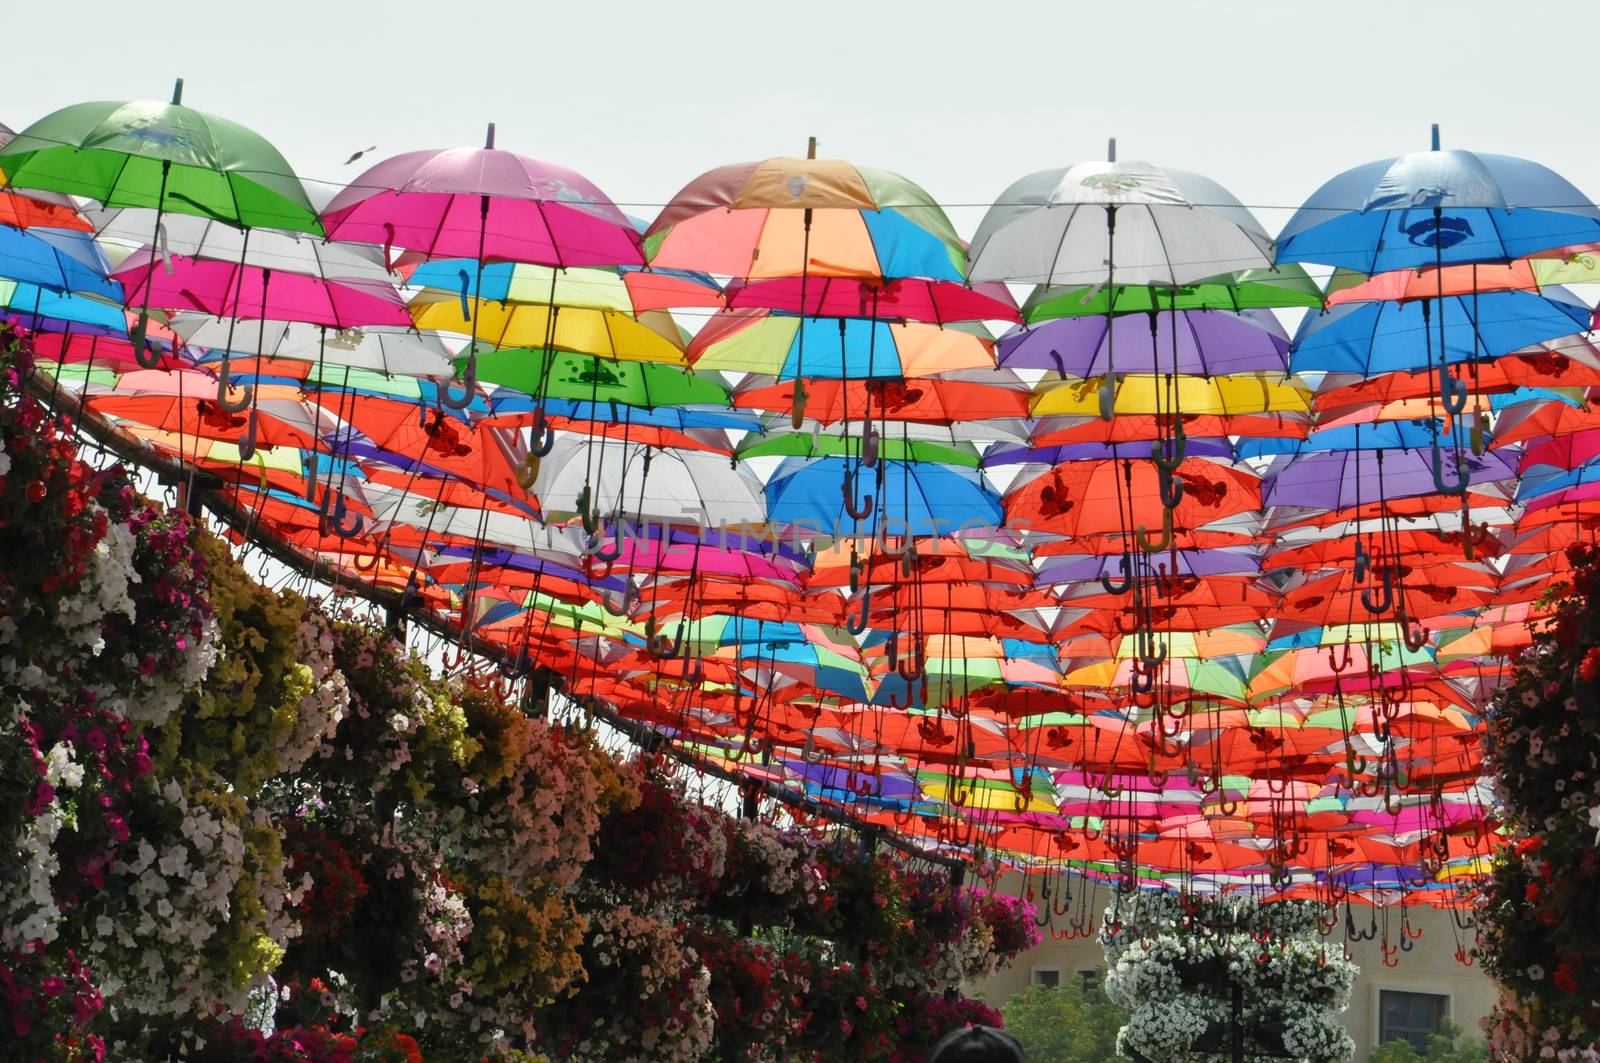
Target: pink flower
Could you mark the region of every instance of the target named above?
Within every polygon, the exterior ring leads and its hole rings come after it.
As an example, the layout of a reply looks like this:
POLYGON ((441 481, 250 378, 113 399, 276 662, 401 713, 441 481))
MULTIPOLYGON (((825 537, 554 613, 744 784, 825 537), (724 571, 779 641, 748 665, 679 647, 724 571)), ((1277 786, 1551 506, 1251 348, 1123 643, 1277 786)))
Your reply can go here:
POLYGON ((60 977, 52 975, 42 979, 40 987, 46 995, 53 998, 59 996, 66 991, 66 984, 60 977))

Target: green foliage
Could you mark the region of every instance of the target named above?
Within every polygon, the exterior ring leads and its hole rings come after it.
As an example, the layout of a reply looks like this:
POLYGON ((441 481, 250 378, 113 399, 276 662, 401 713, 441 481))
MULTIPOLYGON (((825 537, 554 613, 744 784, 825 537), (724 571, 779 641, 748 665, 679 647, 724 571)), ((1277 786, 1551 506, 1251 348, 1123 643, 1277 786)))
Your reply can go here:
POLYGON ((1485 1063, 1488 1055, 1487 1045, 1481 1040, 1471 1037, 1462 1029, 1447 1019, 1441 1023, 1440 1030, 1427 1039, 1425 1050, 1419 1054, 1407 1040, 1396 1039, 1377 1046, 1370 1054, 1368 1063, 1485 1063))
POLYGON ((1055 988, 1036 984, 1001 1005, 1006 1030, 1021 1042, 1031 1063, 1103 1063, 1117 1058, 1115 1048, 1119 1028, 1128 1020, 1128 1011, 1110 1001, 1098 983, 1087 984, 1081 978, 1071 977, 1055 988))

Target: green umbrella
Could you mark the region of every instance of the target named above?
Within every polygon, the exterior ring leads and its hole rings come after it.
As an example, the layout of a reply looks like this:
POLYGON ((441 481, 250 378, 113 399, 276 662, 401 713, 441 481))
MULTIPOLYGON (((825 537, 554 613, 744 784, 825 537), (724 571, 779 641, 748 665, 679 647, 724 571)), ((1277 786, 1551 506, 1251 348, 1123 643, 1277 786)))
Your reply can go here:
POLYGON ((27 127, 0 151, 0 170, 13 188, 49 190, 94 199, 108 206, 142 207, 207 217, 244 228, 267 227, 323 235, 322 227, 301 183, 281 154, 262 137, 238 124, 181 105, 182 82, 180 78, 171 104, 149 101, 80 103, 58 110, 27 127))
POLYGON ((1324 295, 1300 265, 1289 263, 1270 269, 1256 269, 1214 278, 1175 288, 1143 285, 1038 287, 1022 307, 1025 324, 1031 325, 1058 318, 1136 312, 1209 309, 1233 311, 1287 307, 1322 308, 1324 295))
MULTIPOLYGON (((139 207, 156 209, 151 244, 162 241, 161 219, 165 212, 203 216, 245 229, 264 227, 325 235, 304 188, 283 156, 267 141, 243 126, 181 105, 183 82, 178 78, 170 105, 148 100, 87 102, 63 108, 30 125, 0 150, 0 172, 12 188, 49 190, 96 200, 109 207, 139 207)), ((144 307, 129 334, 139 365, 153 369, 159 360, 145 346, 151 286, 147 285, 144 307)))
MULTIPOLYGON (((766 456, 803 457, 844 456, 858 457, 861 453, 861 439, 857 437, 837 437, 817 433, 786 432, 772 435, 750 435, 737 449, 736 455, 740 460, 766 456)), ((965 442, 945 443, 931 440, 894 438, 886 436, 879 441, 879 460, 936 462, 973 468, 979 467, 979 456, 974 445, 965 442)))
MULTIPOLYGON (((479 345, 476 360, 476 379, 551 399, 618 403, 645 408, 692 405, 729 407, 732 403, 728 387, 711 376, 664 364, 615 360, 565 351, 550 352, 528 348, 493 349, 479 345)), ((458 370, 468 363, 465 351, 455 360, 458 370)))

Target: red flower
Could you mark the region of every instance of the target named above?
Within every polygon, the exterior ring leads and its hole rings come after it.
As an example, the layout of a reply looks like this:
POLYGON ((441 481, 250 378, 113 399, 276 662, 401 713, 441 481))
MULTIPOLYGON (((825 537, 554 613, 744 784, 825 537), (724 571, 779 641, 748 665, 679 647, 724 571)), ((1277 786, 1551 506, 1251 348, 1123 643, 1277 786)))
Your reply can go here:
POLYGON ((1553 982, 1557 989, 1565 993, 1576 993, 1579 987, 1574 968, 1571 963, 1560 963, 1553 973, 1553 982))

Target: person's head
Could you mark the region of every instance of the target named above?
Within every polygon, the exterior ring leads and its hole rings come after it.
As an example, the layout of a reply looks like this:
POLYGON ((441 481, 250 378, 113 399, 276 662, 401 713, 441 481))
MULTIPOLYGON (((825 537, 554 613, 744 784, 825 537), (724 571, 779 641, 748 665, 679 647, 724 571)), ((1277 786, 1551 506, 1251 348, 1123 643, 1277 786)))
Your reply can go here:
POLYGON ((928 1063, 1026 1063, 1026 1056, 1019 1042, 1004 1031, 988 1026, 972 1026, 948 1034, 936 1045, 928 1063))

